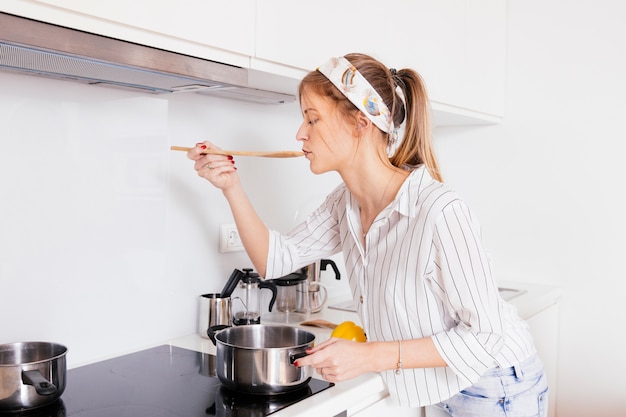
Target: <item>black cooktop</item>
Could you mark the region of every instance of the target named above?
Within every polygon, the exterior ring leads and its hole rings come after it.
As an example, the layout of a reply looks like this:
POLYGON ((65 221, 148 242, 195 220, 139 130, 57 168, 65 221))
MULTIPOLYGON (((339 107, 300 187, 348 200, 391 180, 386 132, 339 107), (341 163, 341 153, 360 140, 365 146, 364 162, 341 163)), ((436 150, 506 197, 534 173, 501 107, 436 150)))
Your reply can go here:
POLYGON ((215 373, 215 356, 167 345, 158 347, 69 370, 67 374, 66 389, 59 400, 47 406, 27 411, 0 414, 0 416, 59 417, 191 417, 217 416, 224 417, 266 416, 332 386, 329 382, 313 379, 303 388, 294 392, 271 396, 243 395, 230 391, 221 385, 215 373))

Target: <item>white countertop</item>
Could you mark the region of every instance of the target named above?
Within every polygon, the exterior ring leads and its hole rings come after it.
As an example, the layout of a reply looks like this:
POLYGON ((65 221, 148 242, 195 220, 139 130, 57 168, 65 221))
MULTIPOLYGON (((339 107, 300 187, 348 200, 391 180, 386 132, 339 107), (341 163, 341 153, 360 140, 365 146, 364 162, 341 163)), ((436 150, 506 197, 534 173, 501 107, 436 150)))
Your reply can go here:
POLYGON ((516 307, 521 318, 527 319, 550 307, 559 301, 562 293, 561 289, 557 287, 547 285, 532 283, 527 283, 504 281, 498 281, 499 288, 510 288, 524 291, 520 295, 508 301, 516 307))

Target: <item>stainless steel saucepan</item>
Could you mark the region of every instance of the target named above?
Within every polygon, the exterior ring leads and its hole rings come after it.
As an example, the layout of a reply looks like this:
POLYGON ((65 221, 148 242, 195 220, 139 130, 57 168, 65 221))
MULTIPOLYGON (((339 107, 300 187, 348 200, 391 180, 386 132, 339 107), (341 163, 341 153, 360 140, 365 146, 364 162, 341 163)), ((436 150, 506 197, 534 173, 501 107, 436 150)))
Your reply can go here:
POLYGON ((255 324, 231 327, 221 330, 209 329, 209 336, 216 346, 217 376, 225 387, 234 391, 268 395, 288 392, 302 388, 309 382, 312 372, 311 367, 297 367, 293 364, 296 359, 306 355, 306 349, 313 346, 315 335, 307 331, 292 326, 255 324))
POLYGON ((0 411, 7 411, 24 410, 39 407, 51 403, 59 398, 65 389, 66 379, 66 358, 67 348, 59 344, 44 342, 19 342, 0 345, 0 411))

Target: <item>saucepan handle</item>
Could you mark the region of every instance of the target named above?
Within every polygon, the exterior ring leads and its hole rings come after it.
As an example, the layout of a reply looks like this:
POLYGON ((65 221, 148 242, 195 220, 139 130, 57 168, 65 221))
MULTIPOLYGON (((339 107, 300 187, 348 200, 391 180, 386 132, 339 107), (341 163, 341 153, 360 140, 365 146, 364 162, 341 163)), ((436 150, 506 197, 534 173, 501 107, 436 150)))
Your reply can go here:
POLYGON ((22 380, 24 384, 31 385, 35 388, 36 392, 40 395, 51 395, 57 393, 57 388, 54 384, 49 381, 37 370, 31 370, 27 371, 22 371, 22 380))
POLYGON ((216 344, 216 339, 215 337, 217 333, 222 330, 230 327, 232 326, 224 325, 217 325, 213 326, 210 326, 207 330, 207 334, 210 339, 215 346, 216 344))
POLYGON ((291 354, 289 358, 290 364, 293 365, 295 361, 296 361, 301 358, 307 356, 307 355, 306 351, 302 351, 302 352, 291 354))

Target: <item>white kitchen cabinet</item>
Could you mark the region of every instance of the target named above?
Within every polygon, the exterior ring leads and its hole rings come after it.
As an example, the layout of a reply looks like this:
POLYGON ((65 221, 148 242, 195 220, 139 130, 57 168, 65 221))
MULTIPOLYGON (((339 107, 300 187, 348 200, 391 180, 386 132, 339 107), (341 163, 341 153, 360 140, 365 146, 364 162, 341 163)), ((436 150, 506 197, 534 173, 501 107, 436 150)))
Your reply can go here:
POLYGON ((464 50, 462 88, 462 96, 459 103, 461 107, 466 107, 487 114, 502 117, 504 113, 506 70, 506 0, 467 0, 466 26, 464 50))
POLYGON ((59 25, 159 48, 244 67, 249 66, 249 57, 254 54, 254 39, 255 21, 254 8, 255 0, 232 0, 227 2, 188 0, 118 0, 98 1, 68 0, 5 0, 2 6, 2 11, 59 25))
POLYGON ((354 417, 378 417, 382 416, 405 417, 427 417, 425 407, 416 408, 398 407, 390 397, 386 397, 385 399, 377 402, 371 406, 363 409, 356 413, 351 415, 354 417))
POLYGON ((365 52, 396 68, 410 67, 416 69, 424 77, 434 108, 495 123, 503 115, 505 70, 506 0, 393 0, 388 2, 362 1, 357 8, 350 2, 338 2, 330 0, 319 0, 314 7, 303 9, 292 7, 290 0, 264 0, 257 3, 256 59, 281 65, 287 70, 295 68, 305 72, 315 68, 330 57, 352 52, 365 52))
POLYGON ((431 100, 436 108, 452 107, 448 111, 460 113, 475 112, 474 117, 496 122, 504 115, 504 102, 506 63, 506 0, 457 0, 429 1, 423 0, 417 3, 411 16, 417 16, 418 23, 410 30, 414 45, 406 45, 405 49, 413 52, 407 55, 409 59, 408 65, 417 69, 425 79, 431 100))
POLYGON ((381 7, 380 3, 369 0, 362 1, 357 4, 351 1, 319 0, 307 7, 293 7, 293 2, 289 0, 261 0, 257 4, 256 58, 300 69, 307 72, 314 69, 332 56, 340 56, 350 52, 371 52, 376 49, 368 45, 371 40, 388 39, 389 34, 372 24, 371 16, 376 16, 381 7))
POLYGON ((339 56, 352 52, 361 52, 369 54, 395 68, 411 67, 417 69, 428 81, 429 88, 434 89, 433 95, 442 97, 441 101, 454 102, 461 86, 460 78, 457 74, 462 65, 465 0, 392 0, 383 4, 370 0, 360 2, 358 8, 351 2, 339 2, 332 0, 319 0, 314 7, 304 11, 290 7, 290 0, 262 0, 257 7, 256 58, 280 63, 307 71, 312 70, 332 56, 339 56))
POLYGON ((558 341, 559 305, 556 303, 526 319, 534 338, 535 345, 542 361, 543 361, 548 380, 549 392, 549 402, 548 417, 556 417, 557 374, 558 370, 558 341))

